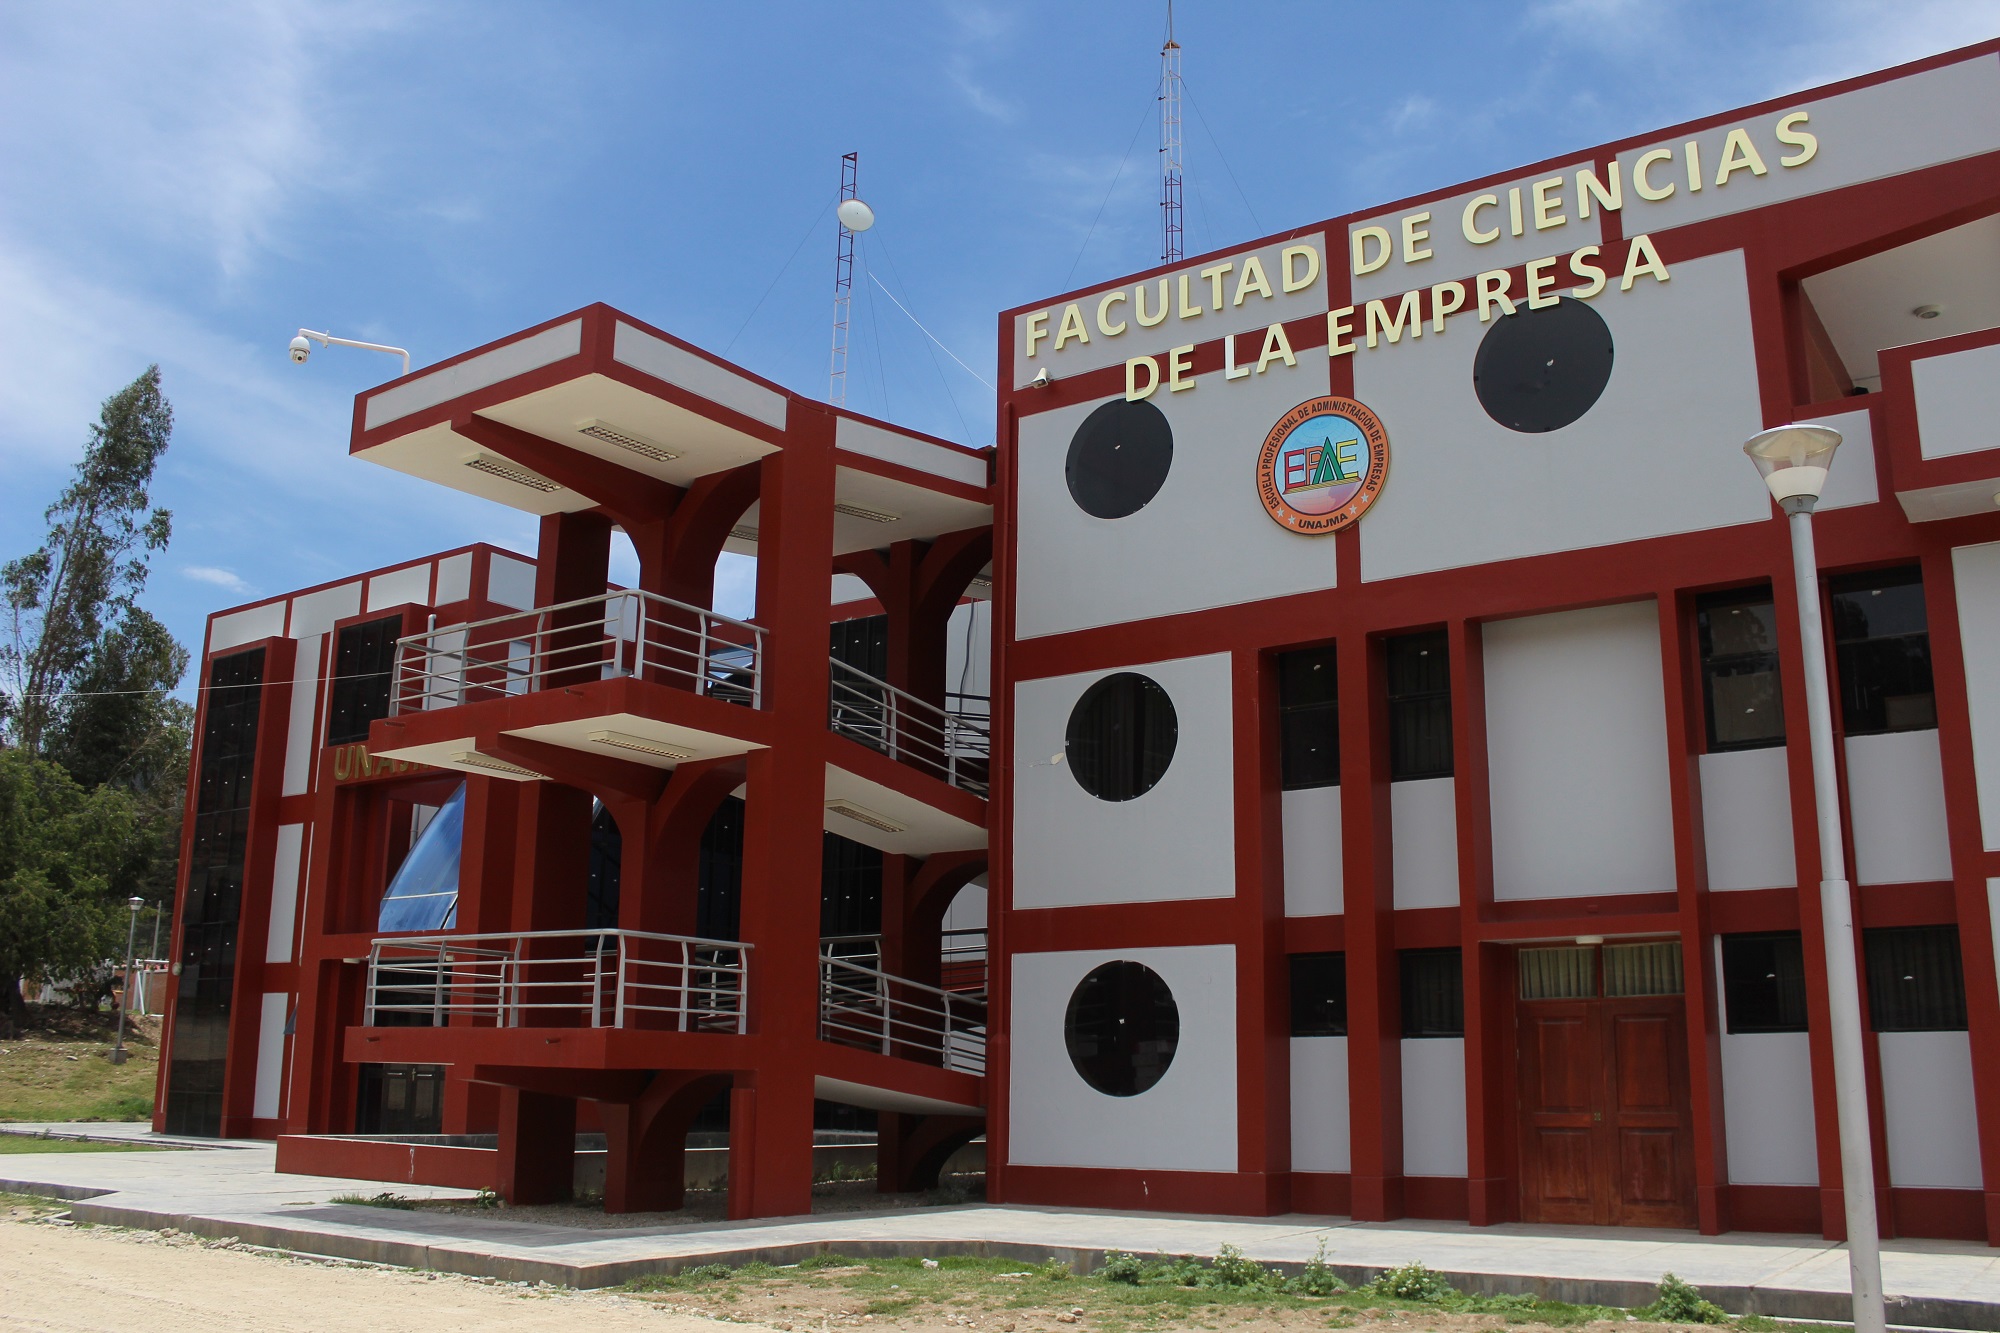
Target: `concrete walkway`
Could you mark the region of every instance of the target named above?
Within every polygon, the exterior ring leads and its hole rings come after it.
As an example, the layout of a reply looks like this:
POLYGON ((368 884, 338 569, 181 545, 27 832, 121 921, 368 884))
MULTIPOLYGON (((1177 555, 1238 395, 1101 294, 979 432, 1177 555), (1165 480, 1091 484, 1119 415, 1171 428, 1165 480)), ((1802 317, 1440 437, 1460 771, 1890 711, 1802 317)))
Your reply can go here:
MULTIPOLYGON (((332 1204, 333 1195, 394 1191, 412 1198, 464 1198, 467 1192, 276 1173, 270 1143, 205 1141, 200 1150, 30 1155, 0 1156, 0 1190, 75 1199, 74 1217, 96 1223, 180 1230, 314 1255, 588 1288, 705 1263, 792 1262, 829 1250, 858 1255, 973 1253, 1040 1261, 1055 1256, 1091 1268, 1111 1249, 1146 1255, 1210 1255, 1230 1243, 1258 1261, 1294 1268, 1313 1256, 1323 1239, 1329 1263, 1349 1281, 1366 1281, 1385 1267, 1419 1260, 1473 1292, 1531 1291, 1552 1298, 1620 1306, 1644 1304, 1663 1271, 1672 1270, 1732 1312, 1841 1322, 1847 1314, 1845 1250, 1818 1238, 1743 1233, 1701 1238, 1686 1232, 1513 1225, 1479 1228, 1451 1222, 1356 1223, 1345 1219, 1297 1216, 1257 1219, 978 1205, 659 1228, 572 1228, 484 1217, 332 1204)), ((1893 1241, 1883 1247, 1891 1322, 1907 1327, 2000 1330, 2000 1250, 1956 1241, 1893 1241)), ((159 1142, 143 1125, 10 1125, 4 1128, 159 1142)))

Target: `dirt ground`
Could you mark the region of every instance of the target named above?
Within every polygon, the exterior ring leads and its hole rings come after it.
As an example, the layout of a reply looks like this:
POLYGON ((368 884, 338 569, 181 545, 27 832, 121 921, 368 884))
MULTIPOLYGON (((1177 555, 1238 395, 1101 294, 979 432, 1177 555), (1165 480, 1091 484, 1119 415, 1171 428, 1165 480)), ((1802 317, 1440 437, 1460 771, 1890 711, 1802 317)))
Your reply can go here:
MULTIPOLYGON (((605 1333, 716 1333, 719 1323, 786 1333, 876 1328, 904 1333, 955 1333, 966 1328, 1008 1333, 1213 1329, 1239 1333, 1298 1333, 1311 1329, 1362 1329, 1370 1333, 1502 1333, 1511 1321, 1498 1315, 1368 1306, 1365 1298, 1268 1303, 1142 1292, 1098 1281, 1052 1280, 1041 1270, 1006 1271, 1001 1261, 945 1261, 942 1269, 909 1261, 673 1279, 641 1295, 525 1286, 450 1275, 321 1262, 175 1233, 67 1226, 47 1221, 56 1204, 0 1208, 0 1329, 56 1333, 121 1333, 133 1329, 228 1333, 536 1333, 585 1327, 605 1333)), ((1624 1319, 1559 1322, 1573 1333, 1684 1333, 1686 1328, 1624 1319)), ((1515 1318, 1516 1333, 1553 1333, 1543 1324, 1515 1318)))
POLYGON ((457 1277, 334 1265, 230 1249, 180 1235, 0 1221, 0 1329, 77 1333, 125 1333, 134 1329, 176 1333, 441 1333, 539 1333, 589 1328, 595 1333, 715 1333, 715 1322, 618 1295, 520 1287, 457 1277))

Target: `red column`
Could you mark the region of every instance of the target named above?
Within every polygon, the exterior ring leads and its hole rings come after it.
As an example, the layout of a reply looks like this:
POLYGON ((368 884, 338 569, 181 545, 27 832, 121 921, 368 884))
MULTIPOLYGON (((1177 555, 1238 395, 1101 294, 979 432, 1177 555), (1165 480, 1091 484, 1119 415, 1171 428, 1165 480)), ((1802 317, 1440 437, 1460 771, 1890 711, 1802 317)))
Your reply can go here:
POLYGON ((818 1008, 818 926, 824 811, 828 653, 834 477, 833 416, 823 409, 794 402, 784 450, 765 459, 760 511, 758 620, 764 627, 764 707, 773 718, 776 742, 747 756, 746 822, 741 917, 743 939, 750 944, 749 1019, 755 1038, 755 1068, 739 1074, 732 1096, 730 1215, 737 1218, 808 1213, 811 1207, 813 1082, 818 1008))
POLYGON ((503 1087, 499 1095, 498 1160, 496 1170, 496 1190, 508 1203, 517 1205, 565 1201, 572 1195, 577 1105, 575 1098, 503 1087))
POLYGON ((1282 839, 1276 664, 1272 658, 1253 649, 1232 654, 1236 876, 1233 919, 1237 977, 1238 1171, 1263 1214, 1291 1211, 1290 1025, 1288 959, 1285 951, 1282 839))
POLYGON ((1393 884, 1385 666, 1381 642, 1357 633, 1341 639, 1338 655, 1341 762, 1341 820, 1348 993, 1352 1216, 1357 1220, 1388 1220, 1403 1216, 1403 1172, 1400 999, 1393 915, 1393 884))

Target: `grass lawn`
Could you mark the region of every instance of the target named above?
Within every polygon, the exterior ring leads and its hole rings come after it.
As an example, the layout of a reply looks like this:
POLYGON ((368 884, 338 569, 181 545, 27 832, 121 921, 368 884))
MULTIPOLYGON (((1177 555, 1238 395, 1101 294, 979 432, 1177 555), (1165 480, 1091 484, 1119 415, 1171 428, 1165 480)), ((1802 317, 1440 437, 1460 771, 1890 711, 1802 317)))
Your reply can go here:
POLYGON ((1008 1333, 1036 1333, 1069 1324, 1120 1333, 1201 1328, 1256 1333, 1378 1325, 1397 1330, 1437 1330, 1441 1333, 1496 1333, 1503 1328, 1633 1333, 1717 1322, 1748 1333, 1809 1329, 1755 1317, 1730 1318, 1682 1285, 1676 1298, 1634 1311, 1510 1296, 1476 1297, 1454 1291, 1418 1265, 1390 1274, 1367 1287, 1350 1291, 1327 1271, 1287 1279, 1227 1252, 1221 1259, 1144 1264, 1124 1259, 1121 1281, 1115 1263, 1092 1275, 1076 1275, 1056 1260, 1038 1265, 1015 1260, 968 1257, 857 1259, 828 1255, 790 1267, 708 1265, 675 1276, 637 1278, 625 1291, 682 1312, 801 1330, 860 1324, 904 1328, 976 1328, 1008 1333))
POLYGON ((151 1118, 158 1057, 158 1019, 138 1019, 126 1035, 127 1063, 114 1067, 107 1058, 115 1035, 101 1015, 30 1011, 13 1036, 0 1037, 0 1121, 131 1121, 151 1118))
POLYGON ((46 1139, 28 1134, 0 1133, 0 1155, 21 1155, 25 1154, 160 1151, 162 1146, 155 1144, 134 1144, 52 1138, 46 1139))

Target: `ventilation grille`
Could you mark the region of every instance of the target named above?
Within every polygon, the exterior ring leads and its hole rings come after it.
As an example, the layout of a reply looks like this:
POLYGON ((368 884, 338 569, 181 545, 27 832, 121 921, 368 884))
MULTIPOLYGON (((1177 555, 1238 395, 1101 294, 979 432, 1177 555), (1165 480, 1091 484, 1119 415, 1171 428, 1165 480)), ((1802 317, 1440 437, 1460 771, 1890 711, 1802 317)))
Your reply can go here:
POLYGON ((1660 942, 1604 946, 1605 995, 1610 998, 1680 995, 1684 988, 1681 945, 1677 940, 1660 942))
POLYGON ((594 419, 585 421, 578 429, 580 434, 608 443, 654 461, 663 462, 676 460, 680 455, 640 437, 594 419))
POLYGON ((693 759, 696 753, 689 749, 653 739, 611 731, 598 731, 589 733, 587 739, 595 744, 632 751, 679 762, 693 759))
POLYGON ((744 525, 739 525, 732 528, 729 535, 732 539, 750 542, 757 542, 759 535, 759 530, 755 527, 744 525))
POLYGON ((474 751, 452 752, 448 757, 451 763, 461 767, 476 768, 524 780, 543 780, 543 775, 511 763, 474 751))
POLYGON ((843 502, 836 502, 833 507, 836 513, 855 518, 883 524, 899 521, 901 515, 891 512, 878 510, 843 502))
POLYGON ((826 809, 830 812, 887 833, 899 834, 906 831, 906 826, 867 808, 842 799, 826 801, 826 809))
POLYGON ((1519 997, 1524 1000, 1587 999, 1596 997, 1596 950, 1588 946, 1521 949, 1518 954, 1519 997))
POLYGON ((463 465, 468 468, 543 493, 551 493, 561 489, 559 484, 505 460, 479 452, 466 459, 463 465))

